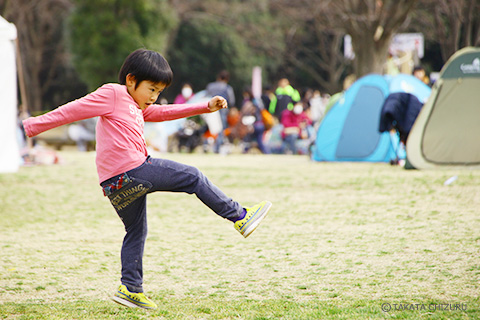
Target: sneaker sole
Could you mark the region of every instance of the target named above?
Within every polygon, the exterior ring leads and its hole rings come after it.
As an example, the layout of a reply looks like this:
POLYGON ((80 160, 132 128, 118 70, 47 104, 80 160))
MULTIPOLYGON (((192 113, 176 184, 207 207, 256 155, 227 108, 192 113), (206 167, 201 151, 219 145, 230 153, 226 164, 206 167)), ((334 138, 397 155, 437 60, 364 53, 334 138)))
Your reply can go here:
POLYGON ((132 308, 150 309, 154 309, 155 308, 146 307, 138 305, 127 300, 123 298, 116 296, 111 297, 111 299, 115 302, 124 306, 132 308))
POLYGON ((244 233, 242 235, 246 238, 254 231, 267 215, 272 206, 272 203, 267 201, 261 212, 258 215, 254 221, 246 228, 244 233))

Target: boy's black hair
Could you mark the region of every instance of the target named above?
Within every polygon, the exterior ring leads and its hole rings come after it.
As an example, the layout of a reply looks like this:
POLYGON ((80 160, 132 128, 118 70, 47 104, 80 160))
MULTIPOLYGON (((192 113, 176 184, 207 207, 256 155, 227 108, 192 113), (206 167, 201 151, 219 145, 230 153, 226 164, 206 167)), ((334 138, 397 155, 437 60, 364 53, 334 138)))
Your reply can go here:
POLYGON ((167 87, 172 83, 173 77, 173 73, 167 61, 160 53, 145 49, 137 49, 126 58, 119 72, 119 83, 125 86, 128 73, 136 78, 136 89, 140 83, 145 80, 163 84, 167 87))

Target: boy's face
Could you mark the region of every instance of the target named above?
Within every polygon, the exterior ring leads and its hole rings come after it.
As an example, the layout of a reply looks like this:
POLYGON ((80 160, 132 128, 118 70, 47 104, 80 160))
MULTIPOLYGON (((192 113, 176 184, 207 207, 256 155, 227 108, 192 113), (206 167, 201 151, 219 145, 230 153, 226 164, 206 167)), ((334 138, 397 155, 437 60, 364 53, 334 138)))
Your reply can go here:
POLYGON ((126 84, 128 92, 132 97, 138 105, 141 110, 144 110, 154 103, 158 98, 159 94, 164 90, 166 86, 161 83, 156 83, 146 80, 141 82, 135 89, 137 82, 133 76, 128 75, 127 78, 126 84))

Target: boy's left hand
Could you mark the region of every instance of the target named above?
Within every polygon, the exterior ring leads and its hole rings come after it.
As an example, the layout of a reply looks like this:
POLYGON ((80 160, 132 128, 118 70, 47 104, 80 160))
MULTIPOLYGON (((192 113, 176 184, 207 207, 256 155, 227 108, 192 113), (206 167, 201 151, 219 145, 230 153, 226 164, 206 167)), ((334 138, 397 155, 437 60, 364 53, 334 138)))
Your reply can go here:
POLYGON ((212 112, 228 107, 226 99, 220 96, 215 96, 209 101, 208 106, 209 110, 212 112))

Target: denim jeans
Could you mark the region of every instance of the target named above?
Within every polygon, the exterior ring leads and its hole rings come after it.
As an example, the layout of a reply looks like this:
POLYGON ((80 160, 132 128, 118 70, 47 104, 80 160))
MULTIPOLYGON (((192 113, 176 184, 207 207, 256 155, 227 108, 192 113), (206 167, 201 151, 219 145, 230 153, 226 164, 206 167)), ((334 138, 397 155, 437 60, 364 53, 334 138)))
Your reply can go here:
MULTIPOLYGON (((234 221, 244 212, 240 204, 227 196, 217 187, 208 180, 197 168, 172 161, 163 159, 156 159, 148 157, 146 161, 140 166, 127 172, 128 177, 132 178, 136 183, 140 183, 144 191, 140 196, 133 201, 124 203, 125 207, 117 204, 111 199, 118 214, 124 223, 126 232, 121 251, 122 275, 121 281, 130 291, 143 292, 142 286, 143 280, 143 267, 142 262, 147 231, 147 207, 146 198, 148 193, 159 191, 182 192, 195 195, 208 207, 221 217, 234 221)), ((101 183, 103 188, 116 181, 125 174, 120 174, 101 183)))
POLYGON ((222 128, 221 132, 219 132, 215 141, 214 148, 214 152, 219 154, 221 146, 226 142, 226 138, 224 132, 225 129, 228 128, 227 115, 228 117, 228 109, 221 109, 217 112, 219 112, 222 123, 222 128))
POLYGON ((282 148, 283 148, 283 153, 286 153, 289 149, 292 153, 293 154, 297 154, 296 140, 297 141, 299 139, 297 134, 289 134, 285 136, 282 148))

